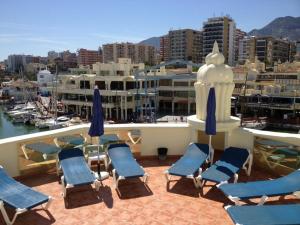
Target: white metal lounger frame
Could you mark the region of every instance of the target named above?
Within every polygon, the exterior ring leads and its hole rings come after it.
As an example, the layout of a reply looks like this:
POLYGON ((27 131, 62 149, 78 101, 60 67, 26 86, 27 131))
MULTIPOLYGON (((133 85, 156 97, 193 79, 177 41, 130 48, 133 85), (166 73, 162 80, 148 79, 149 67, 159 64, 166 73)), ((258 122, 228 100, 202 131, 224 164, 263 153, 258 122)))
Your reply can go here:
MULTIPOLYGON (((27 153, 26 144, 23 144, 21 147, 23 153, 26 159, 29 160, 29 157, 27 153)), ((44 160, 47 160, 48 155, 51 156, 49 155, 54 156, 58 153, 54 153, 52 154, 42 154, 44 160)), ((34 151, 33 149, 32 151, 34 151)))
MULTIPOLYGON (((228 198, 233 202, 235 203, 233 204, 240 206, 242 205, 240 201, 242 200, 238 197, 229 195, 228 198)), ((259 203, 256 205, 262 205, 267 201, 269 197, 267 195, 263 195, 260 199, 259 203)), ((293 193, 294 196, 300 199, 300 191, 297 191, 293 193)), ((219 183, 221 184, 217 185, 219 187, 223 184, 225 183, 219 183)), ((299 170, 300 172, 300 169, 298 169, 299 170)))
MULTIPOLYGON (((0 202, 0 210, 3 216, 4 220, 7 225, 12 225, 15 221, 17 218, 17 216, 27 211, 29 210, 27 209, 17 208, 15 213, 12 219, 10 220, 8 215, 6 211, 4 205, 4 203, 1 199, 0 202)), ((50 205, 53 200, 54 199, 50 196, 48 196, 48 202, 44 205, 46 206, 41 205, 44 210, 48 210, 48 209, 50 205)), ((0 168, 4 168, 1 166, 0 164, 0 168)))
MULTIPOLYGON (((208 158, 204 161, 207 163, 211 163, 212 165, 214 153, 214 149, 212 147, 210 148, 209 149, 209 153, 208 158)), ((198 188, 199 186, 199 184, 196 178, 193 174, 189 174, 191 175, 187 175, 186 178, 192 179, 195 187, 198 188)), ((164 172, 166 180, 168 181, 166 182, 170 182, 171 180, 172 175, 169 174, 169 170, 165 170, 164 172)), ((198 170, 198 171, 199 176, 202 172, 202 170, 201 166, 198 170)), ((192 141, 189 145, 193 144, 192 141)), ((172 166, 174 165, 173 163, 172 166)))
MULTIPOLYGON (((247 175, 250 176, 252 167, 253 159, 253 155, 249 148, 245 149, 249 152, 249 154, 245 162, 242 167, 246 172, 247 175)), ((206 181, 202 181, 202 177, 200 173, 199 176, 196 178, 198 182, 198 186, 201 187, 203 187, 204 186, 206 181)), ((235 173, 234 176, 234 183, 237 183, 239 177, 238 173, 235 173)), ((216 185, 218 187, 223 184, 228 183, 228 181, 223 181, 216 185)))
MULTIPOLYGON (((73 188, 74 186, 74 185, 66 183, 65 184, 64 176, 61 176, 61 180, 62 194, 62 195, 65 199, 67 195, 67 189, 69 188, 73 188)), ((100 181, 97 179, 95 179, 93 184, 94 184, 96 191, 99 191, 100 185, 101 183, 102 185, 101 181, 100 181)))
MULTIPOLYGON (((119 192, 118 184, 119 186, 119 182, 120 180, 124 180, 127 179, 123 176, 118 176, 117 178, 117 173, 115 169, 112 170, 113 176, 115 190, 116 188, 119 192)), ((149 175, 148 173, 145 173, 143 177, 143 180, 144 184, 147 184, 148 179, 149 175)), ((144 169, 141 165, 140 167, 144 170, 144 169)))
MULTIPOLYGON (((198 182, 196 178, 192 173, 191 175, 187 175, 186 178, 191 179, 192 179, 195 187, 198 188, 199 186, 198 182)), ((171 180, 172 175, 170 175, 168 170, 166 170, 165 172, 164 170, 165 177, 167 181, 168 182, 172 181, 171 180)), ((198 174, 201 174, 202 172, 202 168, 199 168, 198 170, 198 174)), ((208 160, 205 161, 208 162, 208 160)), ((173 163, 172 167, 174 165, 173 163)))
POLYGON ((138 136, 136 135, 132 135, 130 131, 127 133, 127 134, 129 138, 133 145, 136 145, 142 138, 142 136, 136 137, 136 139, 135 141, 133 136, 138 136))

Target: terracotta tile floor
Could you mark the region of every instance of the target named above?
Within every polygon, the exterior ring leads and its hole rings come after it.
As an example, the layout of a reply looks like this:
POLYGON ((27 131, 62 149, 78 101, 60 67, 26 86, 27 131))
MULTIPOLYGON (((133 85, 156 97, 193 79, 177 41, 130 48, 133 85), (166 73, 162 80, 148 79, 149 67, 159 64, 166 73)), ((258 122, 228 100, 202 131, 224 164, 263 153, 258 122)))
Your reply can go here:
MULTIPOLYGON (((120 183, 120 187, 121 197, 112 187, 112 177, 105 181, 99 192, 97 192, 89 186, 72 189, 68 192, 68 196, 65 201, 61 196, 61 187, 58 181, 56 174, 34 176, 22 178, 20 181, 27 185, 31 186, 44 193, 54 197, 54 201, 47 212, 38 208, 32 211, 24 213, 17 218, 16 225, 40 225, 57 224, 68 225, 128 224, 145 224, 149 225, 170 224, 207 224, 211 225, 216 224, 232 224, 231 220, 222 206, 231 204, 220 191, 209 183, 204 187, 202 197, 201 192, 194 187, 192 180, 173 177, 174 181, 167 187, 163 171, 169 167, 174 160, 170 160, 162 162, 155 160, 145 160, 138 160, 150 175, 147 188, 140 180, 128 180, 120 183)), ((240 175, 240 181, 267 179, 273 177, 254 168, 251 177, 247 177, 243 171, 240 175)), ((291 196, 284 199, 273 198, 267 204, 271 204, 300 202, 291 196)), ((0 216, 0 225, 4 224, 2 216, 0 216)))

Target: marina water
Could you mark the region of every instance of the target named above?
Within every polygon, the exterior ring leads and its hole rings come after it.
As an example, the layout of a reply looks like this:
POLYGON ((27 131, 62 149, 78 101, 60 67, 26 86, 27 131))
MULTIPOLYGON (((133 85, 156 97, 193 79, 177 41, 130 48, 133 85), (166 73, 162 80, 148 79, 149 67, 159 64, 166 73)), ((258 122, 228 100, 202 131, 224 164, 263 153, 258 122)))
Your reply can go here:
POLYGON ((4 106, 0 105, 0 139, 12 137, 21 135, 26 134, 40 132, 41 130, 37 128, 33 125, 26 125, 22 123, 20 124, 14 124, 10 118, 6 115, 4 113, 4 106))

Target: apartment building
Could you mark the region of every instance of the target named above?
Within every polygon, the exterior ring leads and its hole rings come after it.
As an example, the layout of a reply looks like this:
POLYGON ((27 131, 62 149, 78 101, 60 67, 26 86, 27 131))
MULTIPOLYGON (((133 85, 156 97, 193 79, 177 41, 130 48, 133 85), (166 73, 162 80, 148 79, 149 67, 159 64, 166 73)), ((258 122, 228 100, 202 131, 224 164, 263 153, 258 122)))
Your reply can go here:
POLYGON ((168 34, 161 38, 161 43, 163 42, 163 47, 161 44, 160 54, 161 58, 164 58, 165 61, 172 60, 181 59, 179 60, 193 61, 194 63, 198 63, 202 62, 202 32, 200 31, 189 29, 182 29, 178 30, 171 30, 168 34), (165 56, 167 56, 166 58, 165 60, 165 56))
POLYGON ((196 113, 196 105, 194 84, 197 80, 196 73, 188 73, 174 76, 170 76, 166 75, 165 77, 162 76, 159 81, 159 97, 158 95, 159 103, 159 109, 158 109, 161 114, 174 115, 190 115, 196 113))
POLYGON ((296 51, 295 60, 296 60, 300 61, 300 41, 297 41, 296 44, 296 51))
POLYGON ((7 61, 8 67, 8 71, 13 72, 19 72, 19 71, 21 67, 24 71, 25 66, 30 63, 39 62, 39 58, 41 57, 35 57, 31 55, 18 55, 12 54, 14 55, 9 55, 7 61))
POLYGON ((225 62, 231 66, 235 65, 235 38, 236 26, 234 20, 228 16, 223 17, 217 17, 209 18, 203 25, 203 59, 208 54, 212 52, 213 45, 216 40, 218 43, 219 49, 223 54, 225 58, 225 62))
POLYGON ((279 61, 284 62, 289 61, 290 57, 290 42, 286 40, 274 38, 272 37, 257 37, 256 40, 256 56, 257 54, 259 60, 266 63, 267 66, 273 66, 275 62, 279 61))
POLYGON ((274 71, 271 72, 264 70, 265 64, 255 59, 255 63, 251 63, 248 61, 243 65, 233 68, 235 87, 233 94, 239 101, 232 102, 232 107, 235 108, 241 106, 240 104, 243 103, 244 110, 250 115, 267 116, 272 117, 283 118, 283 114, 288 114, 295 113, 296 108, 300 106, 300 63, 296 61, 292 63, 287 62, 283 63, 274 62, 274 71))
POLYGON ((82 114, 91 116, 93 89, 97 85, 101 93, 102 99, 102 104, 106 119, 123 120, 127 121, 139 117, 143 117, 156 108, 156 98, 154 92, 155 87, 158 82, 154 80, 140 79, 135 79, 135 71, 143 70, 145 66, 143 63, 135 64, 131 64, 131 59, 126 58, 122 58, 117 60, 119 62, 103 63, 96 62, 98 63, 93 64, 93 74, 69 75, 59 75, 59 81, 58 94, 64 106, 66 111, 73 112, 82 115, 82 114))
POLYGON ((78 65, 87 66, 91 66, 97 62, 102 62, 102 51, 100 50, 89 50, 81 48, 77 51, 78 57, 78 65))
POLYGON ((159 55, 160 61, 165 61, 165 62, 170 60, 170 44, 169 35, 165 35, 160 37, 160 53, 159 51, 160 57, 159 55))
POLYGON ((235 50, 234 57, 235 57, 234 62, 236 63, 238 62, 239 54, 239 41, 243 39, 243 38, 248 34, 240 29, 236 29, 235 32, 235 45, 234 49, 235 47, 234 52, 235 50))
POLYGON ((250 62, 254 62, 256 54, 256 41, 255 37, 245 36, 245 37, 239 40, 238 54, 238 58, 237 62, 240 64, 244 64, 248 59, 250 62))
POLYGON ((152 46, 137 44, 130 43, 126 42, 128 43, 117 43, 107 44, 103 45, 103 61, 104 63, 113 62, 118 62, 119 57, 120 58, 129 58, 131 59, 133 63, 143 63, 151 65, 153 65, 156 63, 155 56, 155 48, 152 46))
POLYGON ((289 45, 289 62, 293 62, 296 58, 297 50, 297 46, 296 42, 290 42, 289 45))

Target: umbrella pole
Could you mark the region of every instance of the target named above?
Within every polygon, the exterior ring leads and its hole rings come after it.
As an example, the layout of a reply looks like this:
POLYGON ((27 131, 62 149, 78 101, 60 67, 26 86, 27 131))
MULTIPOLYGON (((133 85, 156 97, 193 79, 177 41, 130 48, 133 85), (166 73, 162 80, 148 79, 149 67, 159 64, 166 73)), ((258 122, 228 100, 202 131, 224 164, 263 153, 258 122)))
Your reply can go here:
POLYGON ((97 146, 97 152, 98 150, 97 155, 97 159, 98 157, 97 164, 97 171, 100 178, 100 156, 99 158, 100 151, 99 150, 100 146, 98 144, 97 146))
POLYGON ((211 141, 212 136, 210 134, 209 137, 209 150, 210 160, 210 164, 214 163, 212 162, 213 160, 213 153, 211 141))
MULTIPOLYGON (((97 156, 97 160, 98 158, 97 163, 97 167, 98 177, 101 182, 101 178, 100 165, 100 155, 99 157, 100 152, 99 147, 100 149, 100 144, 97 144, 97 152, 98 150, 97 154, 98 152, 97 156)), ((102 185, 102 182, 101 183, 102 185)))

